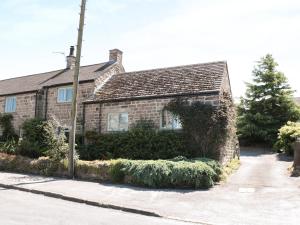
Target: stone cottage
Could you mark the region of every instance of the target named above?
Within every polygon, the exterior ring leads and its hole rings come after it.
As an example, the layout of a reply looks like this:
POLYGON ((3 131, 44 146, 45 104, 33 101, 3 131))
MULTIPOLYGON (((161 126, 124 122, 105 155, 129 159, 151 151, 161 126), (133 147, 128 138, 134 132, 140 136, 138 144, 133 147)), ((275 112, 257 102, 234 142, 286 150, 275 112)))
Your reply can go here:
MULTIPOLYGON (((38 118, 47 119, 51 118, 57 120, 61 125, 67 129, 70 125, 71 106, 72 96, 72 87, 75 62, 74 47, 72 46, 69 54, 66 59, 66 68, 60 70, 9 79, 0 81, 0 113, 11 113, 14 118, 13 125, 17 132, 21 131, 21 126, 26 119, 38 117, 38 118)), ((125 72, 122 63, 122 52, 117 49, 112 49, 109 54, 109 60, 106 62, 81 67, 80 70, 78 94, 78 121, 77 132, 82 132, 83 110, 83 102, 89 98, 114 74, 125 72)))
MULTIPOLYGON (((221 96, 225 93, 231 94, 230 82, 228 72, 227 63, 223 61, 149 70, 130 72, 125 72, 122 63, 122 52, 116 48, 109 52, 109 61, 102 63, 80 67, 79 80, 77 133, 83 134, 87 131, 107 132, 128 130, 132 124, 141 119, 152 119, 158 129, 181 129, 179 118, 164 110, 164 106, 176 97, 184 97, 218 106, 221 96)), ((25 119, 37 117, 45 119, 51 118, 57 120, 67 131, 70 125, 73 72, 75 62, 74 47, 71 47, 69 56, 67 58, 67 65, 64 69, 50 72, 15 78, 0 81, 0 113, 12 113, 14 117, 14 127, 18 132, 25 119)), ((235 136, 228 141, 220 156, 220 161, 226 161, 232 157, 235 152, 235 136)))

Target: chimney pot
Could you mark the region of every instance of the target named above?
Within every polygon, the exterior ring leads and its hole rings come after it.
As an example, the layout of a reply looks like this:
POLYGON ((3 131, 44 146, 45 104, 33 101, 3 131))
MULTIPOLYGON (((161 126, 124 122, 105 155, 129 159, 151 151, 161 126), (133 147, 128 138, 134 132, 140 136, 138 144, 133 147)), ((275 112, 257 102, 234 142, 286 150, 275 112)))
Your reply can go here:
POLYGON ((74 50, 75 50, 74 46, 71 46, 70 49, 69 57, 68 55, 66 58, 67 63, 66 68, 69 69, 73 69, 75 67, 75 63, 76 59, 74 55, 74 50))
POLYGON ((69 56, 74 56, 74 50, 75 50, 74 46, 71 46, 70 48, 70 52, 69 56))

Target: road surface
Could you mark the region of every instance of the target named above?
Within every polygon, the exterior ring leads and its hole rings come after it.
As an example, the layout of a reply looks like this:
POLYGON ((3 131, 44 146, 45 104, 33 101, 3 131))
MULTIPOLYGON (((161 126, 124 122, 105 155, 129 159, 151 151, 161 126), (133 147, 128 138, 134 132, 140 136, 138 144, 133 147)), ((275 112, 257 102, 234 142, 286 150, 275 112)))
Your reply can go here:
POLYGON ((96 207, 62 200, 15 190, 11 190, 0 188, 0 224, 3 225, 136 225, 190 225, 191 223, 182 222, 171 220, 140 215, 136 214, 123 212, 121 211, 96 207))

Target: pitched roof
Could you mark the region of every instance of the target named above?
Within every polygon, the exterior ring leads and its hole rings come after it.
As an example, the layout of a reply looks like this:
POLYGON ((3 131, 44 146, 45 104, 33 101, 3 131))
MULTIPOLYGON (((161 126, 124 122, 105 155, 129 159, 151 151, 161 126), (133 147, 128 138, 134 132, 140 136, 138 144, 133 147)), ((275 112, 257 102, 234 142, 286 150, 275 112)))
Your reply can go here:
POLYGON ((55 75, 61 71, 57 70, 59 71, 54 71, 50 72, 26 76, 14 78, 3 80, 0 81, 0 95, 5 95, 19 93, 34 91, 38 90, 40 86, 41 85, 39 84, 55 75))
POLYGON ((219 91, 220 89, 224 74, 227 69, 227 64, 224 60, 219 62, 215 62, 165 68, 148 70, 116 74, 97 92, 93 100, 95 101, 110 100, 126 99, 147 97, 170 96, 175 95, 196 94, 202 92, 219 91))
MULTIPOLYGON (((99 72, 103 71, 106 68, 113 64, 113 60, 109 62, 102 63, 86 66, 84 66, 80 67, 79 77, 79 81, 85 81, 94 80, 98 75, 99 77, 99 72)), ((53 77, 49 79, 42 83, 43 86, 52 86, 62 84, 72 83, 73 81, 74 70, 66 69, 57 74, 53 77)))
MULTIPOLYGON (((73 76, 74 70, 67 69, 58 70, 44 73, 37 74, 20 77, 3 80, 0 80, 0 95, 4 95, 15 94, 34 91, 47 86, 61 85, 73 82, 73 76)), ((100 75, 99 73, 114 63, 113 61, 106 62, 92 65, 84 66, 80 67, 79 81, 86 81, 95 79, 96 77, 100 75)))

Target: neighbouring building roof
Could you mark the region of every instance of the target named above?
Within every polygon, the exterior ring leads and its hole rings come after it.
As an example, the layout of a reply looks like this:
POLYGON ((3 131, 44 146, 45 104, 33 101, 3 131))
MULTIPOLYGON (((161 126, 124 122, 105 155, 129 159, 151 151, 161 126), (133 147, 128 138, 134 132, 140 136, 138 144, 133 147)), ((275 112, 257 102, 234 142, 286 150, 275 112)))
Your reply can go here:
POLYGON ((94 97, 93 101, 118 100, 125 99, 149 97, 196 94, 203 92, 220 91, 222 80, 227 71, 227 64, 224 60, 219 62, 215 62, 165 68, 148 70, 115 74, 111 79, 106 82, 102 88, 98 91, 94 97))
MULTIPOLYGON (((74 82, 73 81, 73 76, 74 70, 68 69, 59 70, 43 73, 37 74, 20 77, 3 80, 0 80, 0 95, 6 95, 37 91, 43 87, 50 86, 62 85, 74 82)), ((93 80, 101 74, 101 72, 110 66, 115 63, 112 61, 91 65, 85 66, 80 67, 80 71, 79 80, 81 82, 91 80, 93 80)))

